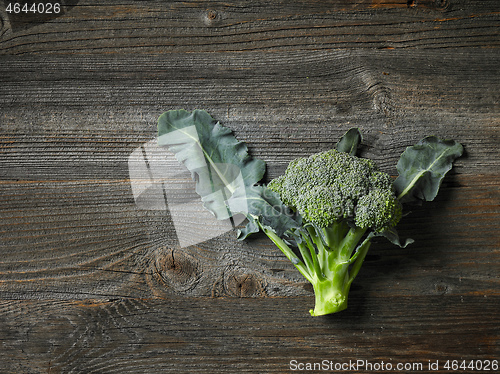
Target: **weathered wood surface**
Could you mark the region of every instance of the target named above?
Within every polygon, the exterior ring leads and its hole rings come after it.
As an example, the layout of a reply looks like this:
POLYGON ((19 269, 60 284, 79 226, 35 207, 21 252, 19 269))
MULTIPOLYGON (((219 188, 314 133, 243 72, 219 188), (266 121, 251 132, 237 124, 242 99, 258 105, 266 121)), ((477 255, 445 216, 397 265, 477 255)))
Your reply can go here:
MULTIPOLYGON (((366 360, 370 363, 393 363, 393 372, 434 372, 428 370, 429 360, 433 363, 439 361, 442 368, 446 359, 462 361, 465 357, 484 358, 494 356, 494 346, 498 340, 498 297, 426 296, 390 298, 356 294, 349 310, 335 316, 313 318, 304 314, 304 305, 309 298, 206 299, 171 298, 167 300, 126 299, 103 301, 4 301, 0 304, 2 341, 2 360, 13 373, 42 373, 65 372, 88 373, 161 373, 165 372, 208 373, 289 373, 290 360, 305 363, 326 360, 335 364, 366 360), (424 366, 422 370, 395 370, 398 363, 424 366)), ((348 372, 366 372, 362 368, 348 372)))
MULTIPOLYGON (((0 9, 0 358, 5 373, 218 372, 290 372, 289 360, 305 362, 364 360, 397 363, 500 358, 499 216, 500 4, 496 1, 340 1, 264 2, 66 1, 63 15, 30 25, 0 9), (156 119, 164 110, 203 108, 247 142, 252 154, 267 161, 269 179, 278 175, 292 158, 327 149, 350 127, 359 126, 364 135, 363 155, 375 159, 384 171, 394 174, 396 161, 405 147, 430 134, 456 139, 465 145, 466 155, 457 161, 436 201, 417 208, 400 225, 400 233, 417 241, 406 250, 398 249, 377 239, 352 289, 350 309, 332 317, 312 318, 306 312, 314 303, 310 288, 284 256, 262 235, 241 244, 231 232, 187 248, 180 248, 169 211, 142 210, 134 203, 127 162, 134 149, 155 138, 156 119)), ((185 223, 198 229, 196 219, 185 223)))

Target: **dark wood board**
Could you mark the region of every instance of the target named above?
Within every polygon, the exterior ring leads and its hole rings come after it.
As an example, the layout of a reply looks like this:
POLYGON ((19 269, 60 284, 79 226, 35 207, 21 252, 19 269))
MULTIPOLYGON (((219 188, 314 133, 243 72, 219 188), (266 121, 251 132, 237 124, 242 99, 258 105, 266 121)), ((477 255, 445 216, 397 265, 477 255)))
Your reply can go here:
MULTIPOLYGON (((432 372, 428 365, 438 363, 443 373, 446 360, 461 362, 466 356, 485 361, 492 356, 492 347, 498 339, 499 327, 496 322, 499 298, 419 296, 415 297, 368 297, 354 292, 350 309, 334 316, 313 318, 303 311, 310 299, 306 297, 243 299, 171 298, 167 300, 125 299, 111 301, 3 301, 0 305, 1 330, 3 335, 2 359, 13 372, 140 373, 144 372, 257 373, 286 373, 299 364, 316 363, 324 365, 348 364, 351 368, 348 372, 375 372, 367 365, 392 365, 393 372, 432 372), (411 365, 405 370, 397 370, 399 365, 411 365)), ((344 370, 321 370, 328 372, 344 372, 344 370)))
MULTIPOLYGON (((499 137, 500 117, 500 4, 496 1, 425 0, 258 2, 76 1, 66 0, 59 15, 39 17, 7 13, 7 2, 0 7, 0 328, 2 373, 86 373, 215 372, 293 373, 293 363, 346 363, 362 359, 371 364, 392 363, 394 372, 446 372, 446 360, 499 360, 500 254, 499 137), (236 242, 234 230, 181 249, 170 211, 141 209, 135 201, 129 171, 130 154, 155 138, 156 120, 166 109, 204 109, 247 143, 251 154, 267 162, 266 181, 278 176, 293 158, 330 148, 349 127, 359 127, 363 133, 362 156, 374 159, 383 171, 396 176, 396 163, 403 150, 429 134, 460 141, 467 150, 444 181, 437 200, 415 208, 398 226, 401 236, 415 238, 415 243, 403 250, 376 238, 351 292, 349 309, 321 319, 308 316, 314 300, 310 286, 263 234, 245 242, 236 242), (397 363, 416 366, 397 371, 397 363), (439 371, 428 368, 438 360, 439 371)), ((197 233, 208 231, 196 216, 185 215, 182 224, 197 233)), ((367 367, 359 367, 350 372, 372 372, 367 367)), ((331 367, 317 372, 345 372, 331 367)), ((469 369, 450 372, 495 372, 469 369)))

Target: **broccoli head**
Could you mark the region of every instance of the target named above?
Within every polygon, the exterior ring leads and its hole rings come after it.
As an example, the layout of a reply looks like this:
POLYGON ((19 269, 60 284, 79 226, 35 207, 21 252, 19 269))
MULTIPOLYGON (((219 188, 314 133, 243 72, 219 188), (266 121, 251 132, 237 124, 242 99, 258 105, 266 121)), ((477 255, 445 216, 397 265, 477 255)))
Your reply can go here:
POLYGON ((270 182, 268 187, 279 194, 283 202, 287 205, 298 211, 305 220, 321 228, 326 228, 341 220, 345 220, 363 229, 369 229, 379 232, 396 225, 401 218, 402 208, 394 193, 393 182, 389 175, 379 171, 376 165, 372 160, 360 158, 333 149, 328 151, 315 154, 305 158, 296 159, 290 163, 284 174, 270 182))

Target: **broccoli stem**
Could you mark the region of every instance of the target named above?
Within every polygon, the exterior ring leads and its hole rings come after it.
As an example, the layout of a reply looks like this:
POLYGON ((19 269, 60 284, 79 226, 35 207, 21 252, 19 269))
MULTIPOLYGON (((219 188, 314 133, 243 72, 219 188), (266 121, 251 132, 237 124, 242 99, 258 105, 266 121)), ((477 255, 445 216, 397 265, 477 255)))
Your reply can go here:
POLYGON ((300 251, 303 258, 304 258, 310 274, 322 274, 321 268, 315 246, 314 245, 310 238, 305 232, 301 232, 301 236, 303 240, 301 243, 298 243, 298 247, 300 251))
POLYGON ((297 269, 308 281, 313 282, 313 278, 309 268, 303 261, 299 259, 293 251, 275 232, 264 226, 257 220, 257 223, 261 229, 285 255, 292 263, 297 269))
POLYGON ((355 253, 351 258, 350 262, 353 263, 350 273, 349 281, 349 285, 351 284, 357 275, 360 269, 365 258, 369 248, 371 244, 370 240, 368 238, 363 241, 363 242, 358 248, 355 253))
MULTIPOLYGON (((359 247, 358 245, 367 230, 355 227, 349 228, 345 222, 338 222, 327 228, 323 229, 323 236, 328 245, 318 247, 319 253, 322 253, 326 260, 321 270, 321 276, 315 278, 312 283, 315 295, 315 309, 310 311, 312 316, 316 316, 334 313, 347 309, 348 295, 352 283, 359 271, 370 245, 369 239, 365 239, 359 247)), ((310 233, 315 236, 321 236, 315 231, 310 233)))
POLYGON ((341 266, 331 279, 319 280, 312 282, 315 296, 315 305, 314 310, 310 309, 310 314, 313 316, 327 315, 328 314, 339 312, 347 308, 347 298, 350 287, 350 285, 347 280, 348 278, 348 273, 341 266))
POLYGON ((310 226, 297 232, 303 240, 297 244, 301 258, 272 230, 259 223, 261 229, 295 266, 304 277, 312 284, 315 296, 315 305, 314 310, 310 310, 311 316, 319 316, 338 312, 347 308, 348 295, 352 282, 357 275, 365 258, 371 243, 369 239, 365 239, 359 244, 367 230, 355 227, 350 228, 345 222, 337 222, 328 228, 320 229, 310 226))

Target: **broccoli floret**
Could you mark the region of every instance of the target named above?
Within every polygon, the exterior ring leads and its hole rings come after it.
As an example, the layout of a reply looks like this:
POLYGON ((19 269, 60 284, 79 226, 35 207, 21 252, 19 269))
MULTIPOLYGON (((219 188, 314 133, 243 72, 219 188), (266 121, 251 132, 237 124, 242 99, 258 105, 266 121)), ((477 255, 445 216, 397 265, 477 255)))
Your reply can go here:
MULTIPOLYGON (((322 315, 336 312, 347 308, 347 297, 351 284, 358 272, 370 245, 368 231, 379 232, 392 228, 398 223, 402 215, 402 207, 395 195, 392 178, 387 174, 379 171, 375 163, 371 160, 360 158, 334 149, 291 161, 284 174, 268 183, 268 188, 278 193, 284 203, 299 213, 305 222, 304 228, 295 230, 292 234, 298 238, 297 245, 305 264, 302 272, 313 285, 316 298, 315 309, 311 311, 311 315, 322 315)), ((287 245, 282 242, 278 246, 287 245)))
POLYGON ((377 189, 373 189, 366 195, 361 197, 358 202, 355 219, 355 225, 361 228, 372 228, 376 233, 393 227, 398 223, 402 215, 402 208, 401 204, 397 199, 392 191, 377 189))

